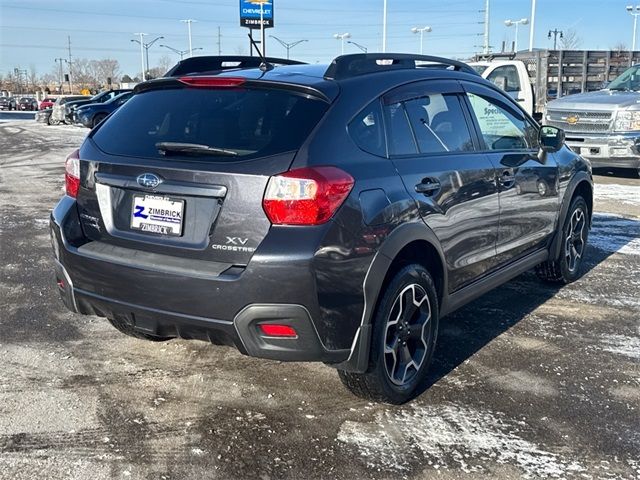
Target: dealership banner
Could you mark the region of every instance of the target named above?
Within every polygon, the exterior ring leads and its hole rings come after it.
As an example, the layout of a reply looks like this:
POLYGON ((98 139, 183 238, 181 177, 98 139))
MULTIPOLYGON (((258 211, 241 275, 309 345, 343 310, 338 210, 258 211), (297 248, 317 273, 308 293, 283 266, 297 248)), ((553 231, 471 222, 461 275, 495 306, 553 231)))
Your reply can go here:
POLYGON ((265 28, 269 28, 274 27, 274 15, 273 6, 274 0, 270 0, 266 3, 260 4, 261 2, 257 0, 240 0, 240 26, 257 29, 260 29, 261 7, 263 10, 263 22, 265 28))

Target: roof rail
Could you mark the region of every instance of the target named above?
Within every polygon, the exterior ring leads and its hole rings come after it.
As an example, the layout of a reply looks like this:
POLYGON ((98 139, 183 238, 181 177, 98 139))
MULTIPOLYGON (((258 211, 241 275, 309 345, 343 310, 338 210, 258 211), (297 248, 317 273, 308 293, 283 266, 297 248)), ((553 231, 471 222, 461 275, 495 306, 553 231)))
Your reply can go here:
POLYGON ((264 60, 268 63, 274 65, 297 65, 305 63, 287 59, 267 57, 263 60, 261 57, 243 56, 195 56, 180 61, 165 74, 164 77, 173 77, 191 74, 206 73, 218 73, 222 71, 239 69, 256 68, 260 67, 264 60))
POLYGON ((340 56, 334 59, 323 76, 328 79, 340 80, 360 75, 390 70, 427 68, 453 68, 453 70, 460 71, 475 75, 479 75, 470 66, 462 62, 445 58, 433 56, 394 53, 370 53, 365 54, 352 54, 340 56))

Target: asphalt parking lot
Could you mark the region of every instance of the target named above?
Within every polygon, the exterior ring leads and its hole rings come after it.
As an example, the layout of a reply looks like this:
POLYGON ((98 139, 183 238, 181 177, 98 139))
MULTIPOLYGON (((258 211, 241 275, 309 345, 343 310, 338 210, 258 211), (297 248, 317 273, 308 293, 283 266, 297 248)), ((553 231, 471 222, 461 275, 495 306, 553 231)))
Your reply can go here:
POLYGON ((535 478, 640 479, 640 180, 631 176, 597 175, 594 224, 589 243, 586 275, 574 284, 558 289, 541 284, 531 272, 521 276, 462 309, 441 323, 440 341, 432 369, 431 388, 410 404, 401 407, 364 403, 343 389, 334 371, 322 365, 284 363, 247 358, 229 348, 179 340, 159 344, 132 339, 117 332, 102 318, 73 315, 64 309, 54 286, 47 217, 63 190, 63 159, 84 137, 88 130, 65 126, 48 127, 31 121, 0 121, 0 479, 201 479, 205 478, 376 479, 488 479, 535 478))

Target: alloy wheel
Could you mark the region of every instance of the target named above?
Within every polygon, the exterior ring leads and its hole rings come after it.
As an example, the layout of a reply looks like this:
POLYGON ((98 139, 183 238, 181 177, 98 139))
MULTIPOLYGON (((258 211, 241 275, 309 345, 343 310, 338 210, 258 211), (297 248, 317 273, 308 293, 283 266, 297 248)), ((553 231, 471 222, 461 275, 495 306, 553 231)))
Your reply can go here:
POLYGON ((405 385, 413 380, 419 371, 427 356, 429 343, 429 330, 427 326, 431 319, 431 307, 427 293, 423 287, 418 284, 412 284, 407 286, 399 293, 394 302, 385 327, 384 342, 384 358, 386 371, 389 378, 394 384, 401 386, 405 385))
POLYGON ((582 208, 578 208, 573 211, 570 221, 569 227, 565 241, 565 254, 567 261, 567 266, 570 272, 574 272, 578 268, 579 262, 584 252, 585 246, 584 234, 586 227, 586 216, 584 211, 582 208))

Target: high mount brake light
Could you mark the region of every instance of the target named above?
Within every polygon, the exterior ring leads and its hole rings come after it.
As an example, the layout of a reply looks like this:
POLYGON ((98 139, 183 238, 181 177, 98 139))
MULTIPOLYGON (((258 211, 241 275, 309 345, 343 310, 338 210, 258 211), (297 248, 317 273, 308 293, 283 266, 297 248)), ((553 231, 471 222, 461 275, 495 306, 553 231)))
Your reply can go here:
POLYGON ((350 175, 336 167, 328 166, 303 168, 290 171, 271 177, 268 183, 263 200, 263 208, 268 217, 273 224, 290 225, 317 225, 327 222, 342 204, 352 189, 354 180, 350 175))
POLYGON ((242 78, 232 77, 204 76, 186 76, 178 78, 179 81, 187 85, 194 87, 208 88, 212 87, 219 88, 229 88, 238 87, 245 83, 246 79, 242 78))
POLYGON ((76 199, 80 186, 80 169, 79 150, 75 149, 65 160, 65 186, 66 194, 76 199))

